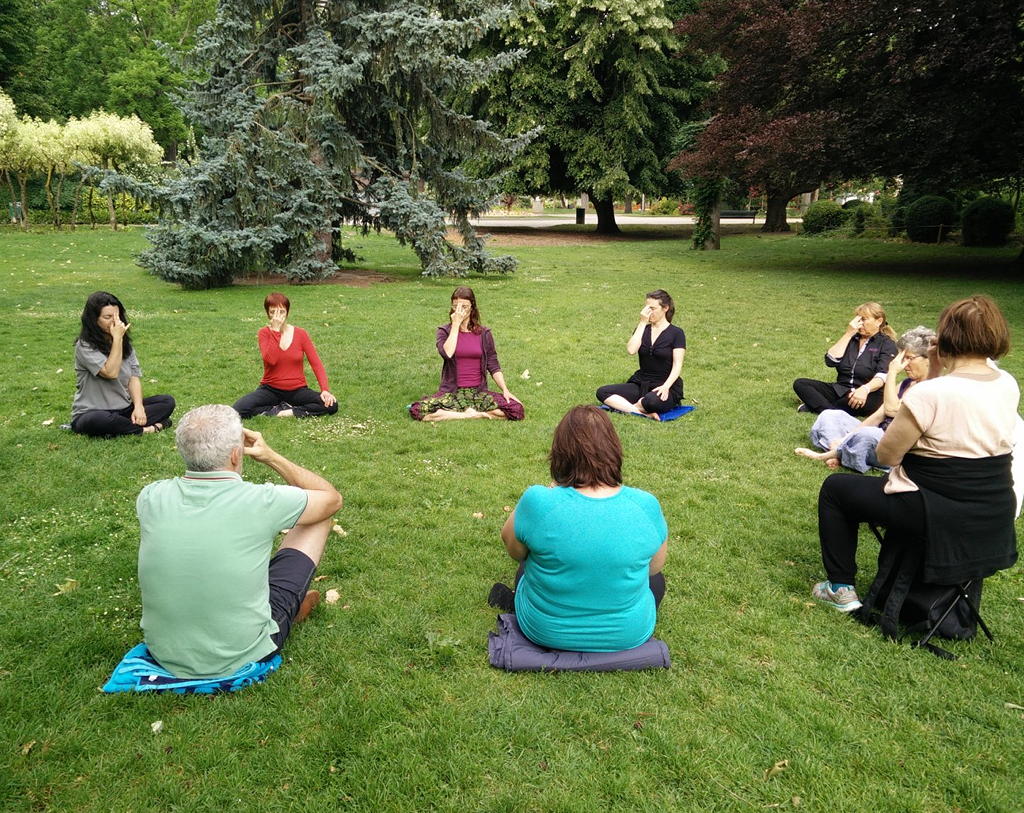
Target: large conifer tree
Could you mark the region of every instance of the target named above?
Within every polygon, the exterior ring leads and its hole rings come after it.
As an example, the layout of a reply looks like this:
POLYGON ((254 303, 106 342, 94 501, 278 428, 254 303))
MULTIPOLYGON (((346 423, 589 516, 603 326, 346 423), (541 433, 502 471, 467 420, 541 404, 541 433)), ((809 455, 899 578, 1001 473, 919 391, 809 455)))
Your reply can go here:
MULTIPOLYGON (((168 185, 146 190, 161 209, 162 221, 149 235, 154 246, 142 255, 142 263, 163 278, 194 288, 227 284, 236 276, 271 269, 297 281, 318 279, 334 271, 336 259, 344 255, 339 227, 345 220, 392 229, 400 241, 412 244, 427 275, 461 274, 469 271, 512 270, 512 258, 487 256, 468 220, 493 198, 494 182, 471 176, 465 169, 467 159, 484 151, 509 159, 523 142, 501 138, 482 121, 456 112, 449 102, 515 62, 512 52, 477 61, 464 56, 478 39, 513 15, 519 2, 375 0, 221 0, 215 20, 200 32, 191 67, 204 75, 183 97, 185 115, 202 128, 201 160, 168 185), (463 238, 461 246, 445 240, 446 215, 452 216, 463 238)), ((112 185, 131 184, 123 179, 110 179, 112 185)))

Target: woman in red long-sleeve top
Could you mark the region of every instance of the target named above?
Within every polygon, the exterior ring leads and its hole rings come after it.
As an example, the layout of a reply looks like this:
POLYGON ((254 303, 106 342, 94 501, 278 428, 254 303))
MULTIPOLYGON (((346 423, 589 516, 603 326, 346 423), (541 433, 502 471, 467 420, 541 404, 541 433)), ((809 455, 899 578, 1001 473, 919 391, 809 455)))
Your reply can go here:
POLYGON ((266 297, 264 304, 270 323, 258 331, 258 342, 264 365, 264 373, 259 388, 237 400, 233 408, 244 418, 263 415, 282 417, 310 417, 336 413, 338 408, 336 399, 329 390, 326 371, 307 332, 287 322, 291 302, 282 293, 273 292, 266 297), (303 365, 303 357, 307 359, 321 389, 320 393, 308 387, 303 365))

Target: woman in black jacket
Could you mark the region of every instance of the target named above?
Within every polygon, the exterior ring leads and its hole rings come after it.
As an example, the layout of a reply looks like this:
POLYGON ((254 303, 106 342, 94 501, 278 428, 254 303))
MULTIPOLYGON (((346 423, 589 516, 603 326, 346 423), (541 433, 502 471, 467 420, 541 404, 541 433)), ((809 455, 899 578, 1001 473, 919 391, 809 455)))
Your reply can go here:
POLYGON ((801 378, 794 381, 793 388, 802 403, 797 410, 819 413, 827 409, 840 409, 857 416, 870 415, 881 406, 883 398, 882 390, 890 362, 897 354, 896 335, 886 319, 885 312, 877 302, 869 302, 858 306, 843 335, 825 352, 825 365, 837 369, 837 380, 833 383, 801 378))

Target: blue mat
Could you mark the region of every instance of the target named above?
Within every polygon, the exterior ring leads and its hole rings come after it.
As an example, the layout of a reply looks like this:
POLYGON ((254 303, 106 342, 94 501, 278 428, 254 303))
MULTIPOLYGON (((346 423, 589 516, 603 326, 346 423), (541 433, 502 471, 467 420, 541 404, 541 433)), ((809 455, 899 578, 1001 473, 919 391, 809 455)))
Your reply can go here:
MULTIPOLYGON (((690 405, 681 405, 660 415, 660 422, 665 422, 674 420, 696 409, 696 406, 690 405)), ((643 418, 647 420, 655 420, 637 413, 627 412, 623 412, 602 404, 599 408, 619 414, 624 414, 639 418, 643 418)))
POLYGON ((279 653, 266 662, 251 662, 243 666, 232 675, 221 678, 208 678, 190 679, 176 677, 157 663, 144 643, 140 643, 127 652, 101 690, 106 693, 139 692, 170 692, 179 694, 233 692, 262 681, 279 668, 283 659, 279 653))

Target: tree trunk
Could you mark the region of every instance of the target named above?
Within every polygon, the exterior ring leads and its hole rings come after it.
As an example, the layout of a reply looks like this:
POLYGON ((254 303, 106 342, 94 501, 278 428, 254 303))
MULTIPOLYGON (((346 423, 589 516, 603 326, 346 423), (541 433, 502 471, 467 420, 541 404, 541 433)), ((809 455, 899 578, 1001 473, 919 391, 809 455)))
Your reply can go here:
POLYGON ((593 203, 598 219, 596 233, 613 235, 622 234, 615 220, 614 207, 613 199, 610 194, 602 199, 594 199, 593 203))
POLYGON ((84 183, 84 176, 81 174, 74 193, 74 200, 70 220, 70 226, 73 231, 77 228, 77 220, 80 204, 82 187, 84 183))
POLYGON ((47 168, 44 184, 44 190, 47 198, 47 202, 50 208, 52 221, 55 229, 60 229, 57 200, 52 189, 53 165, 47 168))
POLYGON ((57 208, 55 213, 56 217, 55 224, 58 230, 62 228, 61 209, 60 209, 62 200, 63 188, 66 177, 65 173, 63 171, 58 174, 58 180, 56 192, 57 208))
POLYGON ((769 190, 767 197, 767 211, 766 220, 761 230, 763 232, 790 232, 791 230, 786 218, 786 207, 793 194, 788 190, 769 190))
POLYGON ((624 214, 632 214, 632 200, 630 197, 626 197, 624 201, 624 206, 623 208, 624 214))
POLYGON ((28 230, 27 186, 28 173, 21 173, 18 175, 21 197, 22 208, 21 219, 21 226, 23 230, 28 230))
POLYGON ((10 195, 10 201, 12 205, 17 201, 17 194, 9 171, 5 170, 3 174, 8 186, 10 195))
POLYGON ((116 209, 113 197, 113 193, 107 191, 106 196, 108 209, 109 221, 112 230, 116 231, 117 227, 116 209))
MULTIPOLYGON (((117 225, 116 210, 113 195, 113 193, 108 191, 106 196, 108 207, 109 222, 113 231, 116 231, 117 225)), ((114 169, 116 172, 116 166, 114 166, 112 162, 108 161, 107 165, 107 169, 114 169)))
MULTIPOLYGON (((333 232, 330 217, 326 216, 326 224, 314 231, 313 237, 316 244, 314 255, 318 261, 325 266, 333 264, 334 248, 333 232)), ((315 166, 321 169, 327 164, 320 146, 315 140, 311 140, 308 145, 310 160, 315 166)))
POLYGON ((720 217, 721 209, 721 194, 719 193, 716 197, 712 208, 710 212, 710 218, 713 230, 709 236, 705 239, 703 246, 703 250, 720 250, 721 246, 721 221, 720 217))

